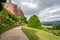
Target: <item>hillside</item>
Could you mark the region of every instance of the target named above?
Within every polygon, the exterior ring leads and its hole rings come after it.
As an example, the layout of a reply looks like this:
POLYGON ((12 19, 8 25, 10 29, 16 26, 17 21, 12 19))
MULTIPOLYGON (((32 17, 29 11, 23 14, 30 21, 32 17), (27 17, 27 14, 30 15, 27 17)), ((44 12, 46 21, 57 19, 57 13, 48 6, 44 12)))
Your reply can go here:
POLYGON ((60 24, 60 20, 58 20, 56 21, 46 22, 42 22, 42 24, 50 25, 49 24, 51 25, 54 24, 60 24))
POLYGON ((43 30, 41 30, 33 28, 27 27, 23 27, 22 29, 25 34, 27 35, 30 40, 60 40, 60 37, 54 35, 43 30))

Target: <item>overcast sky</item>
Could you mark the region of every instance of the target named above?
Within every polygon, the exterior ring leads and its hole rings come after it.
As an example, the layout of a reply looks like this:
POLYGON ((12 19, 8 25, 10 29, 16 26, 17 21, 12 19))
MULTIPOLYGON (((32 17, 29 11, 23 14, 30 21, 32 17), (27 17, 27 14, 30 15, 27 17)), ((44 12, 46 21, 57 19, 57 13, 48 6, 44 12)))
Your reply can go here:
POLYGON ((35 14, 40 18, 41 22, 47 22, 60 20, 60 0, 12 0, 12 3, 14 3, 21 7, 21 8, 23 11, 26 17, 29 19, 30 16, 35 14))

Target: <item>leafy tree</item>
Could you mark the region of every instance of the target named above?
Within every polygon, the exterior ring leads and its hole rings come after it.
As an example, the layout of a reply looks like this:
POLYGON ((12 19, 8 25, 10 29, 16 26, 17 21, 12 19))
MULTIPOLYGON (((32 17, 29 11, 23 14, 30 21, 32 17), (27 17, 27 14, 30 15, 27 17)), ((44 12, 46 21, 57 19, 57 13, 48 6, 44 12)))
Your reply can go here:
POLYGON ((25 23, 27 22, 27 18, 26 17, 22 17, 21 20, 24 24, 25 23))
POLYGON ((41 28, 41 24, 39 19, 36 15, 32 15, 34 16, 31 16, 28 22, 28 26, 31 27, 40 29, 41 28))

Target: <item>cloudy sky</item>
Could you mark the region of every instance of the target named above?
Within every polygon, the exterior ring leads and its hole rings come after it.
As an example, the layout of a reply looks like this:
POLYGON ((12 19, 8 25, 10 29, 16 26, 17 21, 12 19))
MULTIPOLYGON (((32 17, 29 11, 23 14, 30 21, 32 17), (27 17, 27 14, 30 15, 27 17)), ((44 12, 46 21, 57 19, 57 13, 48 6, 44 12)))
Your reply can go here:
POLYGON ((21 6, 21 8, 23 11, 26 17, 29 19, 30 16, 35 14, 40 18, 41 22, 46 22, 55 21, 59 21, 60 19, 60 0, 12 0, 12 3, 14 3, 18 5, 20 8, 21 6))

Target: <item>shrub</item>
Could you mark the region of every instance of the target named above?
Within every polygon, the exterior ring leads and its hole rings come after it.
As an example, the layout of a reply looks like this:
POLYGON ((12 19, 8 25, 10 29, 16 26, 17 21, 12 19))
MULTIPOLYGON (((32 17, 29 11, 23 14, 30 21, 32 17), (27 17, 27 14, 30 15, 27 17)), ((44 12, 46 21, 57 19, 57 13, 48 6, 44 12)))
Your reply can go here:
POLYGON ((10 19, 6 19, 5 22, 6 24, 13 25, 14 24, 13 20, 9 18, 10 19))
POLYGON ((18 21, 19 21, 18 17, 16 15, 12 14, 8 14, 9 18, 13 18, 11 19, 17 22, 18 21))
POLYGON ((5 26, 2 24, 0 24, 0 27, 5 26))
POLYGON ((39 19, 36 15, 32 15, 34 16, 31 16, 28 22, 28 26, 31 27, 40 29, 41 28, 41 24, 39 19))

